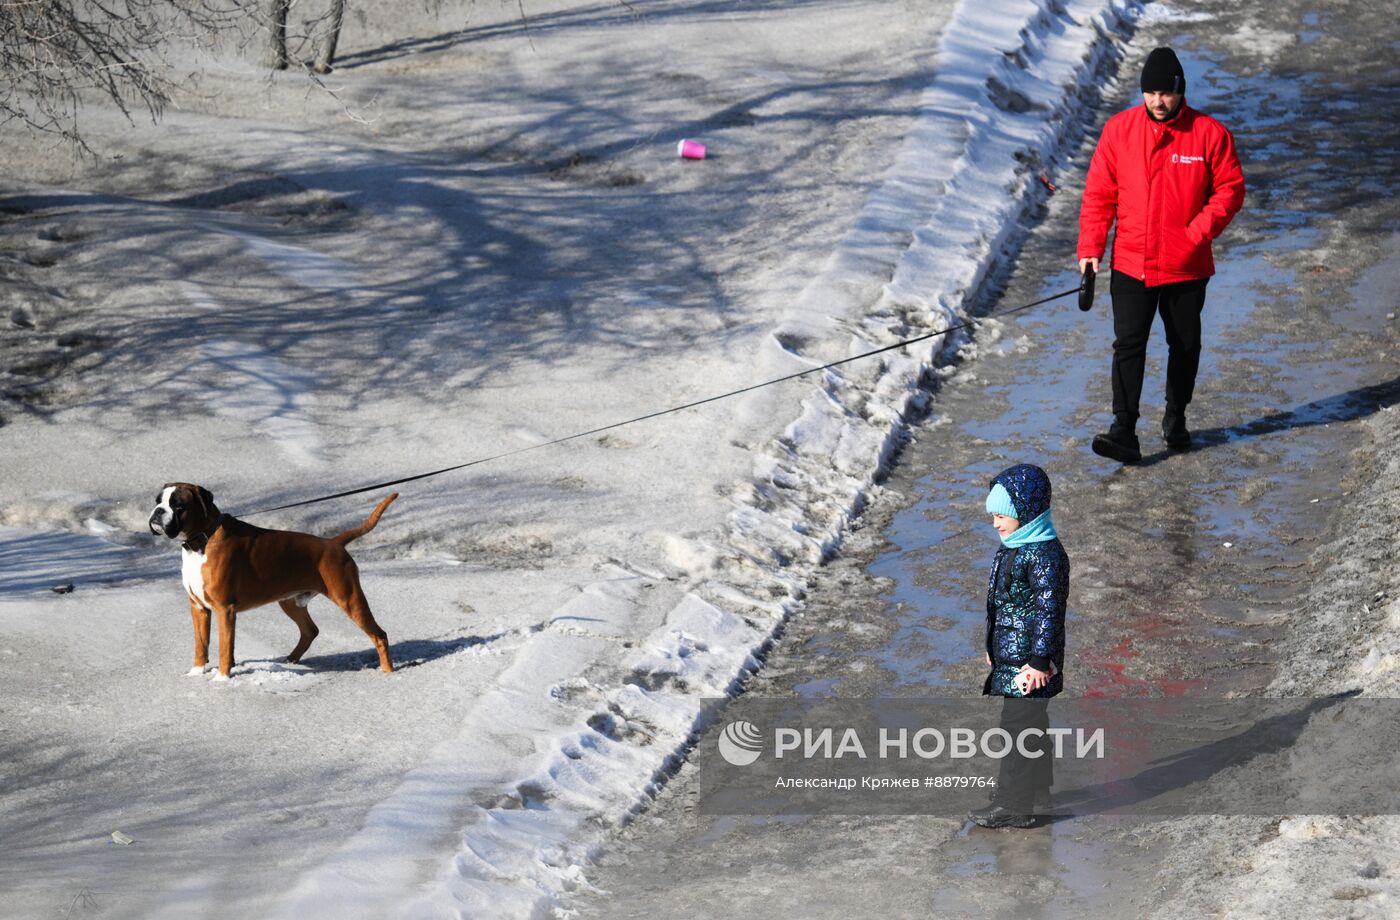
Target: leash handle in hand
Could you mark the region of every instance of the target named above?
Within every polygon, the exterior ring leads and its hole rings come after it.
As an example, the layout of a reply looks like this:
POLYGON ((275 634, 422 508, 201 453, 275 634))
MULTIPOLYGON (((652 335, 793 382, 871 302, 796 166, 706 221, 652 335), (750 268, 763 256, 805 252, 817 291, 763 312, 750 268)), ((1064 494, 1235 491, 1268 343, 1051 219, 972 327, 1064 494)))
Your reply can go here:
POLYGON ((1088 312, 1092 307, 1095 294, 1095 271, 1092 265, 1086 265, 1082 275, 1079 293, 1078 306, 1081 311, 1088 312))

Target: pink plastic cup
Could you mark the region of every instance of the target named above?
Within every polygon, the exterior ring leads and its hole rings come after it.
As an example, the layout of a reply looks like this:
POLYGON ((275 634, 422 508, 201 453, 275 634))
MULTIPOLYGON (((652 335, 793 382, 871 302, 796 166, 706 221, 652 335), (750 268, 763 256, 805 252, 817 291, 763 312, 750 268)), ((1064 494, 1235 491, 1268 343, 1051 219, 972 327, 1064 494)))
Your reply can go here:
POLYGON ((705 158, 706 152, 706 146, 700 142, 688 139, 681 139, 678 144, 678 153, 680 157, 687 159, 701 160, 705 158))

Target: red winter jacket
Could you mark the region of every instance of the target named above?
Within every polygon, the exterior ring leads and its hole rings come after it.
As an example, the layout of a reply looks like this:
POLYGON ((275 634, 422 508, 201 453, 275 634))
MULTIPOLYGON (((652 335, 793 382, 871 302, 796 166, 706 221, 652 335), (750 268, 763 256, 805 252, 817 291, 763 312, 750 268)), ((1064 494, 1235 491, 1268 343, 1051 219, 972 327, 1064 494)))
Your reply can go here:
POLYGON ((1244 179, 1231 133, 1217 121, 1183 104, 1175 118, 1165 124, 1153 121, 1142 104, 1109 118, 1097 146, 1088 171, 1081 209, 1078 258, 1103 258, 1110 226, 1117 221, 1112 270, 1129 274, 1150 286, 1207 278, 1215 273, 1210 241, 1219 236, 1243 204, 1245 193, 1244 179))

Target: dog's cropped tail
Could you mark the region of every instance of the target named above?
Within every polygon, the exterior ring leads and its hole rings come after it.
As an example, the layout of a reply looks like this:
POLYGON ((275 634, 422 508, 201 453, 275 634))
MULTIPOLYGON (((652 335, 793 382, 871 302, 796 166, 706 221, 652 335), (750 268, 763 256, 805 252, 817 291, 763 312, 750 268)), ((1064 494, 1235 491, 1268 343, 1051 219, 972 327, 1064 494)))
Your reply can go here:
POLYGON ((373 529, 388 506, 398 497, 398 493, 392 493, 380 502, 362 525, 342 533, 331 539, 343 546, 367 533, 373 529))

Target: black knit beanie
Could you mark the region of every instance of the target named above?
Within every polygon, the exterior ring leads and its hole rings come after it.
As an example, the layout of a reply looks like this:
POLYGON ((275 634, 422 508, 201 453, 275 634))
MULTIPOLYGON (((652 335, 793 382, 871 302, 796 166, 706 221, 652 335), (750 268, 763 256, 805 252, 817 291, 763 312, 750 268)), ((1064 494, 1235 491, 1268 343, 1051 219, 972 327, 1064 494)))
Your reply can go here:
POLYGON ((1141 78, 1141 92, 1159 92, 1181 94, 1185 93, 1185 80, 1183 68, 1172 49, 1165 47, 1158 47, 1150 53, 1143 68, 1141 78))

